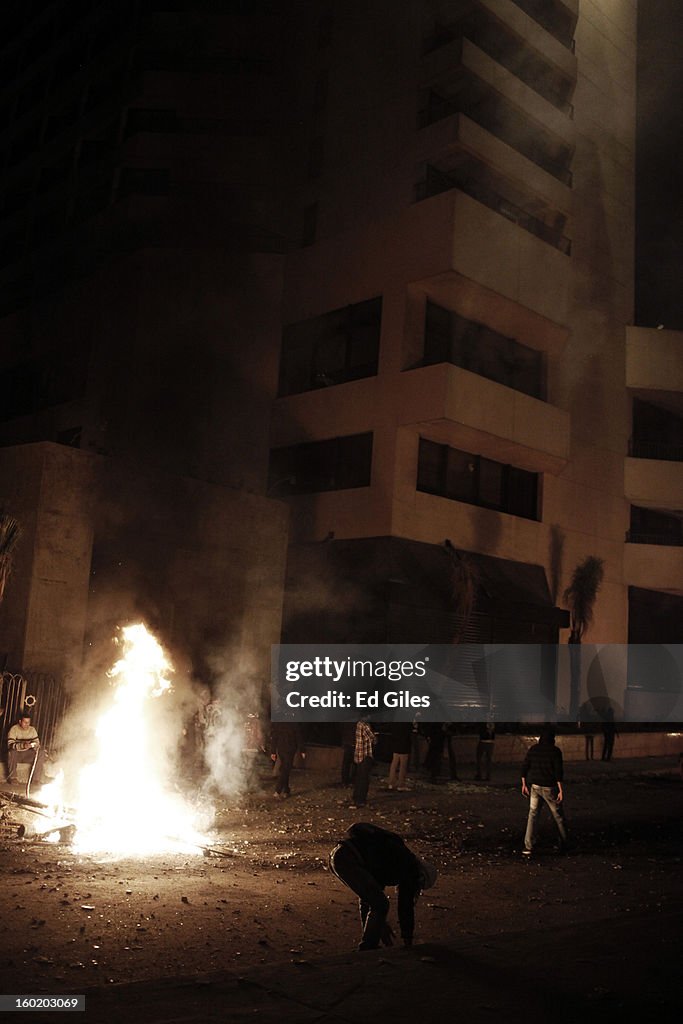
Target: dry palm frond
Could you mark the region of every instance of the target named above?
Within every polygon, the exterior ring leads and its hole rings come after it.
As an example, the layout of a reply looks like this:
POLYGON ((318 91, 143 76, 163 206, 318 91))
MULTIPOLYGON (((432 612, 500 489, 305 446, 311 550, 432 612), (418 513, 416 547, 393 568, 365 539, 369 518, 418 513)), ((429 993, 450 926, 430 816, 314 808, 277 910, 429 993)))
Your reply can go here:
POLYGON ((20 536, 20 528, 18 520, 4 510, 0 510, 0 600, 1 602, 6 584, 12 569, 13 552, 20 536))
POLYGON ((458 643, 462 640, 470 620, 475 605, 478 575, 476 567, 468 557, 458 551, 447 541, 446 546, 451 556, 452 570, 452 587, 455 617, 455 634, 452 642, 458 643))
POLYGON ((584 633, 592 621, 595 600, 604 575, 604 560, 595 556, 589 556, 575 567, 570 583, 564 593, 564 599, 569 606, 571 622, 571 634, 574 639, 580 641, 584 633))

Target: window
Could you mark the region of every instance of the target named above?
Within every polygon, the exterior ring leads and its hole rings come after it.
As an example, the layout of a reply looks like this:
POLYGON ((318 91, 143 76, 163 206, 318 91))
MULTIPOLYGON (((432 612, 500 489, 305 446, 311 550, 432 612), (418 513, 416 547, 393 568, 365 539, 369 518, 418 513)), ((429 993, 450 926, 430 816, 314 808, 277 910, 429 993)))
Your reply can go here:
POLYGON ((169 190, 169 170, 162 168, 144 168, 128 167, 122 168, 119 185, 119 195, 124 196, 135 194, 155 196, 166 195, 169 190))
POLYGON ((125 131, 125 138, 140 132, 159 133, 174 133, 178 127, 177 112, 173 109, 153 109, 131 108, 127 111, 125 131))
POLYGON ((683 416, 669 409, 638 399, 633 400, 633 433, 629 453, 632 457, 670 461, 683 461, 683 416))
POLYGON ((630 528, 627 535, 626 540, 631 543, 678 546, 683 546, 683 519, 677 515, 643 507, 631 506, 630 515, 630 528))
POLYGON ((313 203, 306 206, 303 211, 302 237, 301 242, 302 247, 306 247, 311 245, 315 242, 317 233, 318 203, 313 203))
POLYGON ((530 472, 420 438, 416 490, 534 520, 538 519, 538 475, 530 472))
POLYGON ((484 325, 443 308, 427 300, 425 315, 424 364, 429 365, 440 362, 448 362, 536 398, 544 399, 544 365, 543 354, 499 333, 484 325))
POLYGON ((324 141, 322 137, 317 136, 312 139, 309 147, 308 174, 309 179, 313 180, 321 176, 323 170, 324 154, 324 141))
POLYGON ((365 433, 272 449, 270 455, 268 494, 272 497, 365 487, 370 486, 373 433, 365 433))
POLYGON ((315 318, 285 327, 282 340, 279 394, 283 396, 334 385, 375 375, 378 367, 378 362, 382 299, 378 297, 333 311, 315 318))

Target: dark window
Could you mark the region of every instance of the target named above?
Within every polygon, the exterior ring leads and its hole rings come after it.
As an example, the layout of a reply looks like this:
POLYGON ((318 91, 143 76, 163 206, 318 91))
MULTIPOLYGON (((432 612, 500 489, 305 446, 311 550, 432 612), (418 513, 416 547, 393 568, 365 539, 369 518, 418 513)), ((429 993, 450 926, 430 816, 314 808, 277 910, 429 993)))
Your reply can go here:
POLYGON ((52 112, 47 120, 45 130, 45 137, 48 141, 72 126, 77 122, 80 112, 80 105, 78 100, 74 100, 70 105, 62 107, 59 111, 52 112))
POLYGON ((119 195, 124 196, 135 194, 149 195, 153 196, 166 195, 169 190, 169 170, 164 168, 138 168, 128 167, 121 170, 119 186, 119 195))
POLYGON ((285 327, 282 341, 279 394, 283 396, 334 385, 375 375, 378 367, 379 342, 381 322, 382 299, 378 297, 339 309, 315 318, 285 327))
POLYGON ((18 230, 4 236, 0 240, 0 266, 6 266, 12 263, 20 261, 24 253, 26 236, 24 230, 18 230))
POLYGON ((364 487, 370 486, 373 434, 365 433, 272 449, 270 455, 268 493, 274 497, 292 494, 301 494, 364 487))
POLYGON ((679 546, 683 545, 683 519, 673 514, 636 506, 631 506, 630 515, 630 527, 627 537, 627 542, 646 544, 679 546))
POLYGON ((334 18, 331 8, 321 13, 318 23, 318 47, 322 49, 330 45, 332 41, 334 25, 334 18))
POLYGON ((417 483, 417 490, 530 519, 538 520, 538 475, 530 472, 420 438, 417 483))
POLYGON ((88 360, 77 352, 60 352, 46 354, 39 359, 27 359, 0 372, 0 421, 6 421, 21 416, 31 415, 54 406, 82 398, 85 387, 88 360))
POLYGON ((111 144, 108 140, 100 139, 83 139, 81 143, 79 157, 79 166, 83 167, 93 163, 101 159, 110 153, 112 148, 111 144))
POLYGON ((30 414, 42 407, 42 397, 44 390, 43 375, 40 368, 36 363, 27 360, 1 372, 0 377, 0 394, 2 398, 0 405, 0 420, 6 421, 18 416, 30 414))
POLYGON ((60 234, 64 226, 65 214, 63 208, 53 208, 45 211, 36 216, 32 227, 31 240, 33 245, 38 246, 51 242, 60 234))
POLYGON ((14 165, 24 159, 35 151, 39 144, 40 132, 40 124, 36 121, 15 138, 12 144, 10 160, 9 161, 10 165, 14 165))
POLYGON ((302 247, 306 247, 311 245, 315 242, 317 233, 318 203, 312 203, 304 208, 303 214, 302 237, 302 247))
POLYGON ((109 205, 112 191, 112 184, 107 178, 94 183, 77 194, 73 215, 76 222, 83 221, 98 214, 109 205))
POLYGON ((68 180, 71 172, 73 156, 69 153, 58 161, 50 165, 43 166, 40 171, 38 187, 41 192, 46 191, 68 180))
POLYGON ((54 70, 54 79, 55 83, 59 84, 82 71, 86 67, 88 56, 87 45, 80 41, 72 45, 56 59, 54 70))
POLYGON ((322 137, 316 137, 311 140, 309 149, 308 170, 309 179, 315 179, 321 176, 323 168, 324 154, 324 141, 322 137))
POLYGON ((573 38, 574 18, 563 4, 554 0, 513 0, 514 3, 540 24, 552 35, 569 48, 573 49, 573 38))
POLYGON ((162 133, 172 133, 177 131, 178 123, 177 112, 173 109, 152 109, 132 108, 127 111, 125 134, 128 137, 139 132, 162 133))
POLYGON ((57 432, 56 439, 57 443, 67 446, 78 448, 81 446, 82 434, 82 426, 77 426, 62 430, 57 432))
POLYGON ((440 362, 449 362, 516 390, 540 399, 544 398, 544 365, 543 354, 476 322, 427 301, 425 317, 424 363, 429 365, 440 362))
POLYGON ((44 99, 47 83, 46 78, 36 78, 31 81, 22 91, 18 97, 16 109, 16 116, 19 117, 40 103, 44 99))
POLYGON ((633 435, 629 452, 633 457, 671 461, 683 461, 683 416, 652 403, 634 399, 633 406, 633 435))
POLYGON ((329 74, 327 69, 322 69, 317 76, 315 83, 313 97, 313 111, 320 112, 326 108, 328 100, 329 84, 329 74))

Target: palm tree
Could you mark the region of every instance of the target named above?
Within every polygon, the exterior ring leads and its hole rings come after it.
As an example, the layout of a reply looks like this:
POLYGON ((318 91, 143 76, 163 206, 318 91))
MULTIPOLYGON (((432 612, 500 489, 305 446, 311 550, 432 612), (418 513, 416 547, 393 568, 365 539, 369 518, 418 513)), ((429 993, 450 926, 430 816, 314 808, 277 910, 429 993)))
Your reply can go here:
POLYGON ((570 716, 573 720, 578 715, 579 705, 581 669, 581 641, 593 618, 593 611, 597 593, 604 577, 604 560, 595 556, 588 556, 575 567, 570 583, 564 592, 564 600, 568 604, 570 613, 570 702, 570 716))
POLYGON ((4 510, 0 510, 0 603, 3 599, 5 587, 11 573, 13 564, 13 552, 19 538, 20 530, 18 520, 4 510))

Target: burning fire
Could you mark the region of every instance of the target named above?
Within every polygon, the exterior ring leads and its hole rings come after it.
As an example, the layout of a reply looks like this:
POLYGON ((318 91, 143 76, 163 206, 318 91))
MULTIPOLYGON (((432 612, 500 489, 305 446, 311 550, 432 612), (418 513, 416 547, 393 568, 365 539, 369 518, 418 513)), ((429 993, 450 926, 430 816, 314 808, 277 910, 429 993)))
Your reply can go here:
MULTIPOLYGON (((122 656, 108 673, 115 687, 112 706, 99 718, 96 729, 97 759, 81 770, 75 816, 76 833, 73 845, 78 852, 104 851, 127 855, 142 855, 172 851, 193 851, 205 841, 196 830, 195 814, 179 794, 171 791, 168 778, 168 763, 158 738, 150 726, 150 702, 163 698, 171 689, 170 675, 173 668, 157 639, 141 623, 121 629, 122 656)), ((55 806, 55 817, 61 816, 55 806)))

